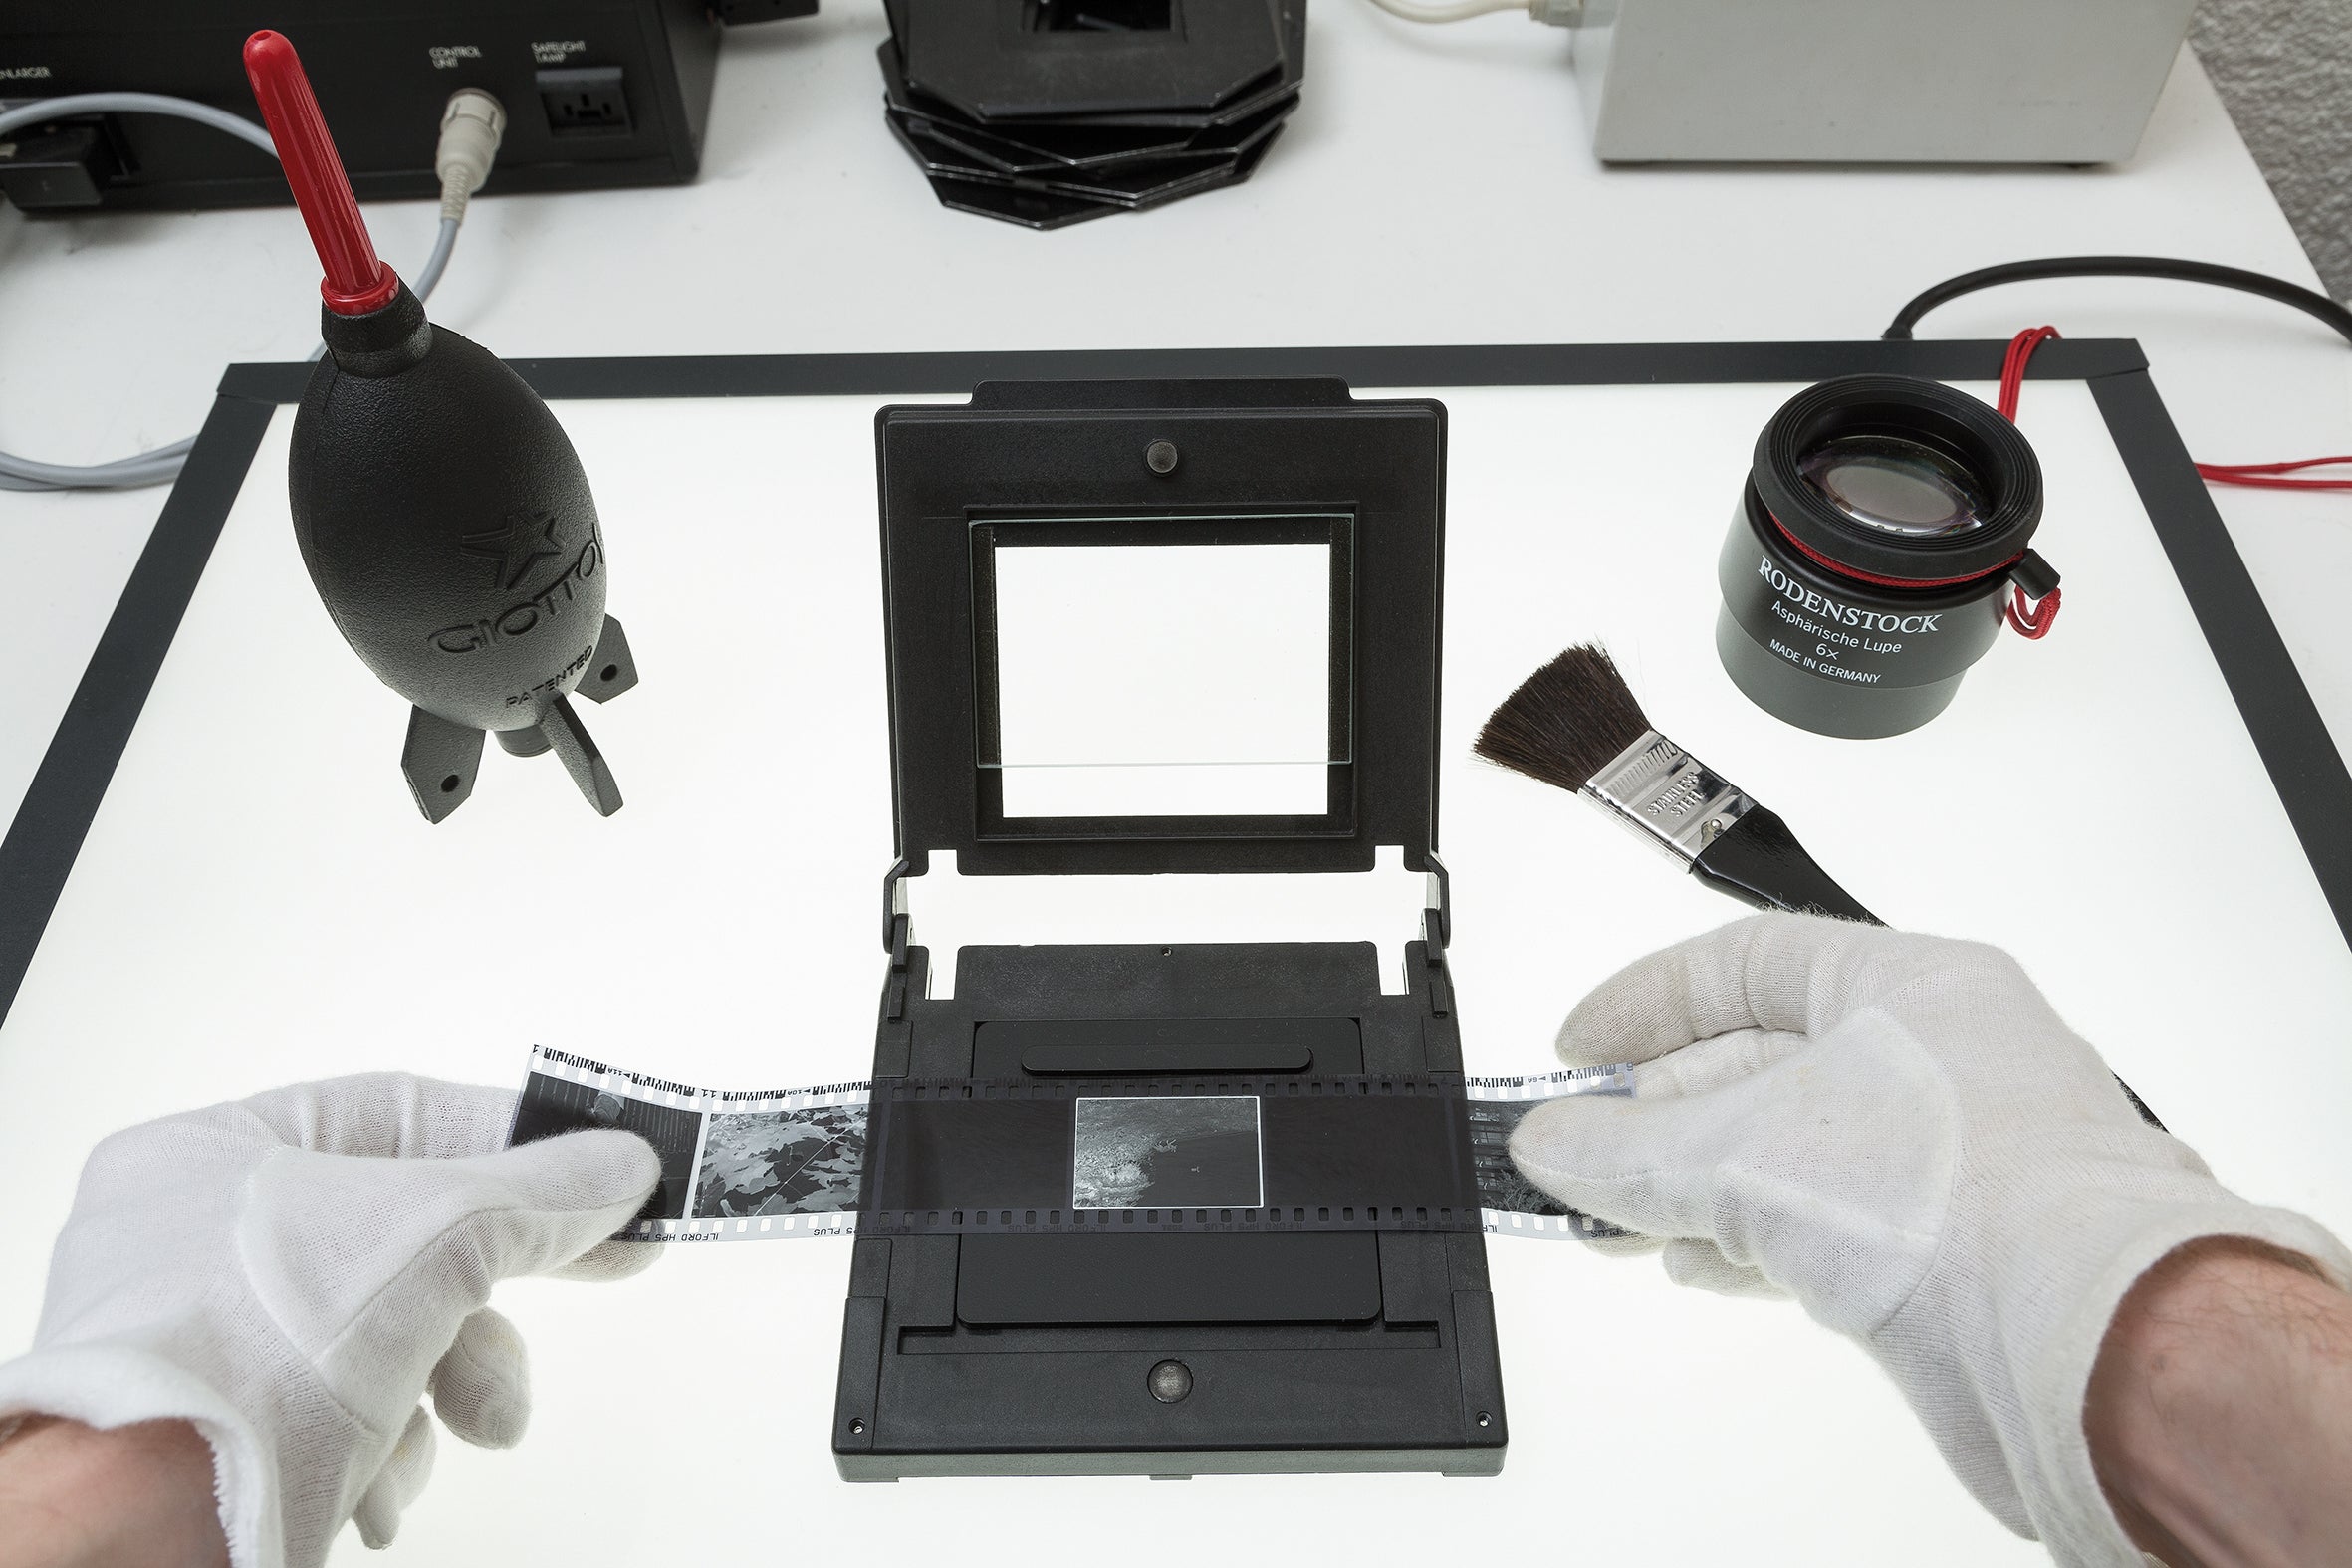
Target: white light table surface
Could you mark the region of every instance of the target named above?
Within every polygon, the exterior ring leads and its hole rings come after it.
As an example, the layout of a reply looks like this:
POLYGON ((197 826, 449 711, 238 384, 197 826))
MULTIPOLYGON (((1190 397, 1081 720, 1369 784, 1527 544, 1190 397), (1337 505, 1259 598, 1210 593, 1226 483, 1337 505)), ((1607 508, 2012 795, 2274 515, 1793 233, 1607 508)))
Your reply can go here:
MULTIPOLYGON (((0 1344, 30 1335, 44 1254, 90 1143, 118 1123, 297 1079, 380 1066, 515 1083, 531 1041, 712 1087, 768 1087, 862 1077, 883 969, 873 895, 891 848, 871 450, 872 398, 559 403, 599 489, 621 614, 645 679, 592 718, 630 803, 599 820, 553 764, 490 754, 470 801, 437 828, 418 820, 394 766, 404 706, 357 670, 311 594, 287 536, 284 411, 267 434, 0 1040, 0 1178, 16 1219, 0 1248, 0 1344), (748 614, 710 614, 708 560, 767 588, 748 614)), ((1755 431, 1789 385, 1445 391, 1451 427, 1441 846, 1454 875, 1454 974, 1472 1071, 1542 1071, 1558 1015, 1613 966, 1734 912, 1575 800, 1470 760, 1486 709, 1570 635, 1605 637, 1662 725, 1781 812, 1855 894, 1911 926, 2002 940, 2137 1088, 2243 1192, 2352 1226, 2352 1155, 2339 1134, 2352 1060, 2332 1046, 2352 998, 2352 965, 2085 387, 2036 382, 2025 415, 2068 513, 2069 621, 2041 644, 2003 638, 1937 723, 1900 741, 1846 744, 1797 735, 1745 703, 1714 663, 1712 564, 1755 431), (2194 763, 2199 790, 2117 794, 2113 779, 2172 779, 2194 763), (2102 831, 2081 831, 2082 800, 2107 801, 2102 831)), ((838 1483, 826 1448, 847 1249, 820 1239, 691 1248, 618 1287, 523 1281, 498 1293, 533 1344, 540 1414, 520 1450, 487 1455, 450 1442, 390 1560, 487 1567, 541 1554, 588 1564, 793 1556, 1020 1563, 1116 1550, 1126 1562, 1437 1561, 1467 1553, 1617 1564, 2040 1561, 1970 1502, 1886 1380, 1792 1308, 1675 1290, 1649 1261, 1609 1259, 1557 1240, 1490 1242, 1514 1445, 1503 1476, 908 1482, 883 1492, 838 1483)), ((957 879, 914 890, 917 935, 937 951, 971 941, 1378 939, 1393 973, 1419 904, 1416 877, 957 879)))

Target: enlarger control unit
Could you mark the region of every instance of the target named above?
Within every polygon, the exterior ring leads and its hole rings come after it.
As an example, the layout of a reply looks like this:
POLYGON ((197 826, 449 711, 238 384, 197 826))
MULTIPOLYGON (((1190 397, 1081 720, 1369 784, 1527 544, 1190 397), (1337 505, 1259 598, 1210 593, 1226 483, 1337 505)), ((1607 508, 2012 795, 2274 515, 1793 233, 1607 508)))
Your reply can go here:
MULTIPOLYGON (((496 96, 509 116, 499 159, 484 188, 491 194, 689 182, 697 174, 723 25, 816 13, 819 0, 627 0, 590 6, 578 0, 399 0, 358 8, 338 0, 277 0, 264 12, 215 0, 111 0, 101 8, 69 0, 13 0, 0 11, 0 109, 79 94, 146 93, 186 99, 252 117, 240 47, 261 22, 298 36, 319 95, 336 108, 335 136, 357 195, 365 200, 438 197, 434 136, 451 94, 473 87, 496 96)), ((178 210, 285 202, 288 187, 266 152, 152 113, 80 114, 14 135, 2 189, 25 210, 178 210)))
POLYGON ((869 1135, 831 1438, 839 1473, 854 1481, 942 1475, 1363 1471, 1499 1472, 1507 1440, 1497 1341, 1463 1100, 1460 1040, 1445 959, 1448 901, 1436 851, 1445 410, 1433 401, 1355 401, 1338 380, 984 384, 969 405, 885 407, 877 422, 898 860, 885 881, 886 974, 877 1024, 869 1135), (1399 987, 1383 988, 1375 942, 964 946, 950 995, 931 995, 931 956, 910 931, 910 895, 945 852, 963 877, 1060 877, 1079 901, 1095 875, 1217 874, 1237 919, 1273 874, 1370 872, 1383 845, 1426 878, 1427 905, 1399 987))

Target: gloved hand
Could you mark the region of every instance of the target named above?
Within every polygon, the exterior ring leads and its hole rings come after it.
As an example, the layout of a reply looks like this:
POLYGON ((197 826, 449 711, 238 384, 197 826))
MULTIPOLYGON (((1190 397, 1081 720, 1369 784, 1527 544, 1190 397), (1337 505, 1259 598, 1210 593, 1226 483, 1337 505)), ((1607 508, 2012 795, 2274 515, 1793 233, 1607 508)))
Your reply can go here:
POLYGON ((2069 1031, 2011 959, 1996 949, 1810 917, 1770 914, 1743 921, 1634 963, 1577 1006, 1558 1034, 1557 1053, 1571 1065, 1635 1061, 1635 1097, 1562 1099, 1529 1114, 1511 1147, 1528 1179, 1575 1208, 1661 1240, 1674 1279, 1729 1293, 1791 1293, 1816 1320, 1860 1342, 1897 1383, 1965 1485, 2012 1531, 2042 1540, 2061 1564, 2142 1567, 2094 1477, 2082 1420, 2088 1379, 2116 1305, 2141 1274, 2174 1248, 2203 1235, 2246 1236, 2310 1258, 2339 1288, 2352 1281, 2352 1254, 2314 1221, 2231 1195, 2187 1145, 2144 1124, 2090 1045, 2069 1031))
POLYGON ((128 1128, 104 1140, 91 1156, 54 1254, 34 1351, 0 1368, 0 1419, 38 1411, 106 1428, 166 1417, 189 1420, 212 1446, 222 1524, 235 1568, 312 1568, 354 1515, 366 1545, 384 1545, 429 1472, 435 1438, 419 1399, 429 1386, 440 1420, 468 1442, 502 1448, 519 1440, 529 1411, 523 1346, 511 1322, 484 1305, 495 1280, 534 1272, 609 1278, 639 1270, 659 1248, 607 1241, 654 1188, 658 1158, 633 1134, 597 1129, 504 1150, 514 1094, 380 1073, 300 1086, 128 1128))

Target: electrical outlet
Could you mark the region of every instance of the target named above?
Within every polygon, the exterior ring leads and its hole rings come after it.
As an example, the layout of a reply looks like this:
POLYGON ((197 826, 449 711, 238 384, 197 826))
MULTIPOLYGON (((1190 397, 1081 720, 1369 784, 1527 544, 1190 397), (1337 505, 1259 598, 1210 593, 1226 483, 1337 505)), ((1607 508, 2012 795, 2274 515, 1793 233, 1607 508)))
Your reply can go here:
POLYGON ((632 129, 620 66, 540 69, 535 76, 551 132, 557 136, 627 135, 632 129))

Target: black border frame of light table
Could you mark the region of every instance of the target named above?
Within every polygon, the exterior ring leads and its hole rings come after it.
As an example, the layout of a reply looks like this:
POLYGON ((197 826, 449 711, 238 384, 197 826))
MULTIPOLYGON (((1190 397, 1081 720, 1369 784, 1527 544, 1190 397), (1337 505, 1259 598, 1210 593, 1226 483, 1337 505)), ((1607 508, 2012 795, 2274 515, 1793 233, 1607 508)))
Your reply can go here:
MULTIPOLYGON (((1961 382, 1999 379, 2003 341, 1869 341, 1808 343, 1496 345, 1065 350, 517 360, 513 366, 549 400, 870 395, 881 398, 966 392, 985 379, 1171 378, 1195 376, 1338 376, 1358 388, 1433 390, 1451 387, 1635 384, 1806 383, 1846 373, 1893 372, 1961 382)), ((226 371, 213 407, 0 847, 0 1022, 4 1020, 276 407, 298 402, 311 368, 302 364, 239 364, 226 371)), ((2352 942, 2352 775, 2346 768, 2155 388, 2137 342, 2127 339, 2056 339, 2031 360, 2030 379, 2086 381, 2334 914, 2352 942)))

